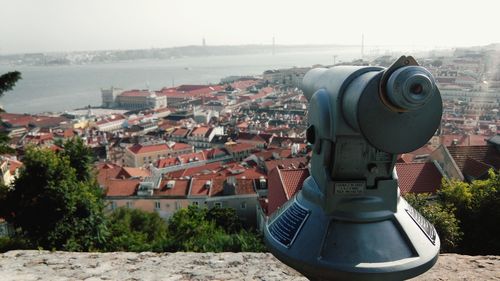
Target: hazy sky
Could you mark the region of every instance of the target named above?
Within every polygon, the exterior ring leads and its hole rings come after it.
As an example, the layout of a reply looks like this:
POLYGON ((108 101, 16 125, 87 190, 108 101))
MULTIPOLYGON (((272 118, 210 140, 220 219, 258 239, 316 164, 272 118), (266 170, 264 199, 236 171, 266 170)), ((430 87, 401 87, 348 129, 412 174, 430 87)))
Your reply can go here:
POLYGON ((200 45, 204 36, 208 45, 271 44, 274 35, 278 44, 360 44, 363 32, 366 45, 393 45, 437 47, 483 45, 500 41, 500 20, 499 11, 500 3, 496 0, 445 0, 337 0, 248 0, 244 1, 236 0, 0 0, 0 54, 12 53, 110 49, 155 48, 188 45, 200 45))

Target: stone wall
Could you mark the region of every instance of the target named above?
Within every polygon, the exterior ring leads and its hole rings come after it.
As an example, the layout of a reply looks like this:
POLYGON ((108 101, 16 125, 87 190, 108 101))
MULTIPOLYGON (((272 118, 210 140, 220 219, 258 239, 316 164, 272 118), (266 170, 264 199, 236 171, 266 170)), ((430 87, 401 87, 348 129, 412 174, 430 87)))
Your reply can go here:
MULTIPOLYGON (((33 251, 11 251, 0 255, 0 280, 96 280, 235 280, 264 280, 268 281, 295 280, 307 280, 295 271, 275 259, 270 253, 161 253, 84 253, 33 251)), ((465 256, 450 254, 440 255, 438 262, 430 271, 412 280, 500 280, 500 256, 465 256)))

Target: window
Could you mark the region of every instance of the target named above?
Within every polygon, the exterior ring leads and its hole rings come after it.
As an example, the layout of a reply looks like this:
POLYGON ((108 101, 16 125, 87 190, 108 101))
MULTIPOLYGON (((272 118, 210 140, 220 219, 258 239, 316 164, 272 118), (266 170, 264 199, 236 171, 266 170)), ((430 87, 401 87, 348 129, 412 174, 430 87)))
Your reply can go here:
POLYGON ((195 201, 193 202, 192 203, 193 206, 197 206, 200 204, 196 201, 195 201))
POLYGON ((161 205, 159 201, 156 201, 155 204, 155 208, 156 210, 160 210, 161 209, 161 205))
POLYGON ((222 203, 220 202, 215 202, 215 207, 220 208, 222 207, 222 203))
POLYGON ((128 209, 129 208, 133 208, 133 202, 131 201, 127 201, 126 205, 128 209))
POLYGON ((241 202, 240 207, 242 209, 246 209, 247 205, 246 207, 246 202, 241 202))
POLYGON ((117 202, 112 201, 110 205, 111 210, 115 210, 117 206, 116 203, 117 202))

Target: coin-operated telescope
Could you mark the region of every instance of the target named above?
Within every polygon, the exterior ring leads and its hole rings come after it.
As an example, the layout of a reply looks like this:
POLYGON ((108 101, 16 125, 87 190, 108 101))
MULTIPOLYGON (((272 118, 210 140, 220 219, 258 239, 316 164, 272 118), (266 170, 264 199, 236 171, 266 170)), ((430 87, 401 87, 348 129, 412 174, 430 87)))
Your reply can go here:
POLYGON ((434 227, 400 196, 397 175, 394 169, 398 154, 412 151, 427 143, 439 127, 442 111, 442 101, 433 76, 412 58, 403 56, 388 68, 360 66, 336 66, 329 69, 323 68, 312 69, 304 76, 302 89, 309 102, 307 141, 312 144, 311 176, 305 180, 301 191, 278 210, 269 219, 265 228, 265 237, 268 247, 276 257, 312 280, 401 280, 413 277, 430 269, 437 261, 440 245, 440 241, 434 227))

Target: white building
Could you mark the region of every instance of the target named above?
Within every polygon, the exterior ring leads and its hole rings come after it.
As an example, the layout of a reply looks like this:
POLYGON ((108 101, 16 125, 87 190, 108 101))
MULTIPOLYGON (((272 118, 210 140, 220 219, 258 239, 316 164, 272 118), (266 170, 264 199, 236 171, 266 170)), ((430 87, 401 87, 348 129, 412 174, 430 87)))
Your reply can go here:
POLYGON ((123 92, 123 90, 118 88, 110 87, 112 88, 106 89, 101 89, 102 102, 102 106, 105 108, 112 108, 116 106, 115 100, 118 95, 123 92))

